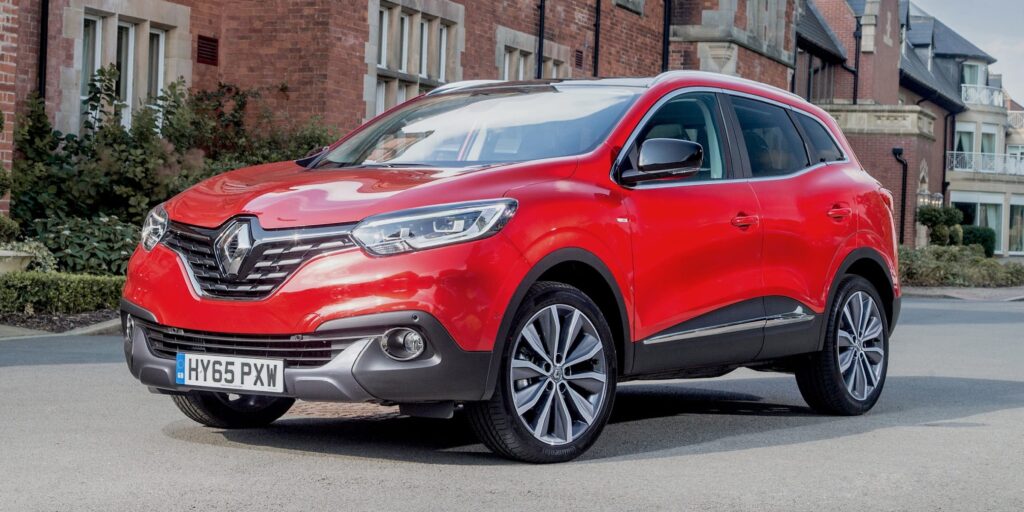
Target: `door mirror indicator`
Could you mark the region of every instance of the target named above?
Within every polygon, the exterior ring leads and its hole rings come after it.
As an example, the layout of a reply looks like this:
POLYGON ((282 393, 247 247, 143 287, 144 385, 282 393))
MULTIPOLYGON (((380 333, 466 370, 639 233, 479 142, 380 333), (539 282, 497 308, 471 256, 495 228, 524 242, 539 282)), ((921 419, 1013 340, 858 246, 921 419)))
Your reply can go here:
POLYGON ((629 184, 672 177, 686 177, 694 175, 699 172, 703 162, 704 151, 701 145, 695 142, 677 139, 661 138, 655 138, 644 141, 641 146, 636 170, 630 170, 623 173, 621 179, 625 184, 629 184))

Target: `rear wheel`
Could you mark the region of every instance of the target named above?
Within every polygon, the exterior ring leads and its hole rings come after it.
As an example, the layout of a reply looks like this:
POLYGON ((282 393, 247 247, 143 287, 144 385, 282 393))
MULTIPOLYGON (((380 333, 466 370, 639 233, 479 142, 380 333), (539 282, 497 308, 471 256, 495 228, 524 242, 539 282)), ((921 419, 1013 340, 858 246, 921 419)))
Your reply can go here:
POLYGON ((870 282, 860 276, 848 276, 840 283, 835 300, 829 315, 823 350, 810 357, 796 373, 799 389, 809 405, 818 412, 841 415, 860 415, 871 409, 878 400, 886 379, 889 341, 887 322, 878 293, 870 282))
POLYGON ((471 424, 481 441, 492 450, 508 458, 537 463, 563 462, 577 457, 591 446, 607 422, 613 404, 616 385, 616 359, 611 332, 606 320, 594 302, 578 289, 561 283, 541 282, 533 286, 518 310, 511 334, 505 346, 497 388, 489 401, 469 404, 467 408, 471 424))
POLYGON ((288 398, 195 391, 191 391, 184 394, 172 396, 174 403, 187 417, 205 426, 229 429, 262 427, 268 425, 285 414, 295 402, 294 398, 288 398))

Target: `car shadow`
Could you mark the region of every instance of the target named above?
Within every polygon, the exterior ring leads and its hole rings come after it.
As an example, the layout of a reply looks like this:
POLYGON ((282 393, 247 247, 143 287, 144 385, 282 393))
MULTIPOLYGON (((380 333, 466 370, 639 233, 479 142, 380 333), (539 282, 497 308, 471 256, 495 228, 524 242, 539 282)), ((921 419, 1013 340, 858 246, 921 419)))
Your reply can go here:
MULTIPOLYGON (((611 421, 593 447, 578 461, 582 463, 622 459, 637 459, 720 452, 792 444, 846 437, 894 427, 915 427, 970 428, 982 425, 961 419, 984 413, 1024 407, 1024 382, 944 377, 889 377, 881 400, 869 414, 857 417, 824 416, 813 413, 801 400, 793 379, 776 377, 685 382, 632 384, 619 388, 611 421)), ((474 437, 465 418, 438 420, 402 417, 391 414, 377 417, 333 418, 286 417, 267 428, 246 430, 206 429, 184 420, 166 425, 165 434, 180 441, 372 458, 434 464, 505 464, 509 462, 489 453, 474 437)))

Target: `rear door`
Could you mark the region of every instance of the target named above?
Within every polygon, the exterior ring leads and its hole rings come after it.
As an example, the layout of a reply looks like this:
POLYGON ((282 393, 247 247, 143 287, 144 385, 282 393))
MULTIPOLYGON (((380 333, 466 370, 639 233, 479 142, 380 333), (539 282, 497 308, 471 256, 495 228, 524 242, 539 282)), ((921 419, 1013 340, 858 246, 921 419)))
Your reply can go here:
POLYGON ((626 199, 633 227, 635 322, 638 343, 635 350, 634 371, 644 373, 746 361, 756 356, 762 344, 762 328, 756 321, 763 317, 761 261, 762 231, 756 197, 752 189, 739 173, 738 156, 730 142, 718 95, 712 92, 683 92, 664 98, 648 115, 625 150, 616 170, 621 173, 631 169, 645 140, 657 138, 677 138, 700 143, 706 153, 701 171, 696 176, 643 183, 627 188, 626 199))
POLYGON ((814 117, 784 105, 731 95, 730 102, 750 178, 749 182, 757 196, 764 233, 763 259, 766 321, 764 349, 758 357, 763 359, 816 350, 830 281, 829 270, 840 247, 856 233, 855 196, 852 177, 845 158, 823 124, 814 117))

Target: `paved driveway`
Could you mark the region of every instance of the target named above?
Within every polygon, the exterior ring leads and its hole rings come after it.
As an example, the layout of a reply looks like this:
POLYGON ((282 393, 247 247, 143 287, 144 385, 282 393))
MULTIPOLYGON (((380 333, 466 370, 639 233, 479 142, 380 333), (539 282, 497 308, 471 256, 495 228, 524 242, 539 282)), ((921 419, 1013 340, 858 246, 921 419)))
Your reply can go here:
POLYGON ((892 347, 891 372, 882 399, 872 413, 855 419, 815 416, 806 409, 791 377, 742 370, 720 380, 626 384, 620 391, 612 423, 586 457, 570 464, 539 466, 510 463, 487 454, 462 422, 399 418, 388 407, 303 405, 270 428, 246 431, 207 430, 183 418, 166 397, 152 395, 130 378, 122 362, 117 338, 57 338, 0 342, 0 510, 525 510, 1024 510, 1024 303, 984 303, 909 299, 892 347))

